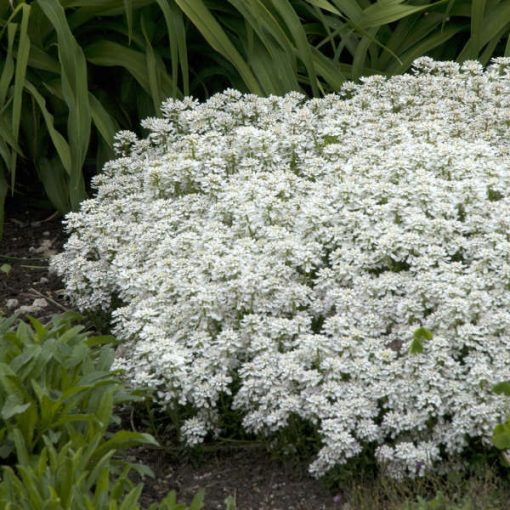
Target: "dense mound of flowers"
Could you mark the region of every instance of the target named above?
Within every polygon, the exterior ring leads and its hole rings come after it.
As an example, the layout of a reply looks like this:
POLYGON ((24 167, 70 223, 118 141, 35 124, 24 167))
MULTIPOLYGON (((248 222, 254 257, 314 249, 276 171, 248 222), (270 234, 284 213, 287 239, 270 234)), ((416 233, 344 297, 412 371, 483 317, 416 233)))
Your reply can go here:
POLYGON ((246 430, 268 433, 284 428, 292 415, 315 425, 324 443, 310 469, 318 475, 358 454, 368 444, 375 445, 376 458, 395 476, 416 476, 465 449, 469 438, 489 439, 494 425, 509 411, 507 403, 491 391, 492 384, 510 376, 510 60, 497 59, 485 71, 476 61, 460 65, 423 58, 416 62, 411 74, 387 79, 378 75, 345 85, 340 94, 309 100, 295 92, 283 97, 261 98, 229 90, 200 104, 190 99, 163 103, 163 117, 143 121, 149 137, 139 140, 130 132, 119 133, 116 144, 119 155, 95 180, 97 195, 66 219, 71 238, 52 266, 61 274, 76 305, 82 310, 113 309, 115 333, 125 341, 116 363, 134 383, 154 386, 161 403, 191 404, 197 414, 183 425, 183 433, 190 445, 217 431, 219 398, 232 392, 233 406, 242 411, 246 430))

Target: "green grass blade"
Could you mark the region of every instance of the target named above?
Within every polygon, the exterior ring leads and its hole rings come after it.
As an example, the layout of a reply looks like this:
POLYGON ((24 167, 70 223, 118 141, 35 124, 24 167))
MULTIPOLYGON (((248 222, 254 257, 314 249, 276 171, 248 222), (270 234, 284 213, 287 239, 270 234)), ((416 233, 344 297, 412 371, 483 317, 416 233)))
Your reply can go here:
POLYGON ((116 132, 120 130, 119 124, 117 122, 106 110, 98 99, 91 93, 89 93, 89 100, 91 108, 92 120, 98 131, 109 148, 113 148, 113 138, 116 132))
POLYGON ((149 36, 147 35, 146 22, 142 13, 141 20, 141 27, 145 42, 145 54, 146 74, 148 78, 150 91, 150 95, 152 99, 154 107, 154 111, 156 114, 159 112, 161 103, 165 98, 162 89, 158 64, 153 47, 152 47, 149 36))
POLYGON ((355 23, 358 23, 362 15, 363 7, 359 4, 357 0, 332 0, 337 9, 341 12, 343 16, 355 23))
MULTIPOLYGON (((20 126, 22 103, 23 93, 27 67, 30 48, 30 41, 28 33, 28 26, 31 8, 30 5, 22 4, 22 16, 18 43, 17 48, 16 63, 14 80, 13 99, 11 124, 13 136, 17 141, 20 126)), ((11 189, 14 190, 16 175, 16 170, 17 152, 13 151, 11 154, 10 171, 11 175, 11 189)))
POLYGON ((170 48, 172 75, 172 86, 171 97, 178 97, 178 68, 181 68, 183 95, 188 96, 190 93, 189 74, 188 51, 186 39, 186 30, 182 12, 175 4, 173 0, 169 2, 166 0, 156 0, 164 16, 166 25, 170 48))
POLYGON ((89 145, 91 126, 91 115, 88 97, 88 81, 86 60, 81 49, 73 35, 67 22, 65 11, 58 0, 38 0, 38 4, 51 23, 57 35, 59 57, 61 68, 62 91, 69 111, 67 122, 67 128, 72 164, 70 178, 70 201, 72 209, 77 209, 80 203, 86 196, 82 170, 83 165, 89 145))
POLYGON ((36 170, 39 177, 43 185, 45 191, 53 206, 62 214, 68 212, 70 208, 68 184, 67 175, 60 160, 56 158, 51 161, 45 158, 42 158, 35 162, 36 170))
POLYGON ((14 66, 13 49, 14 41, 17 29, 17 25, 13 23, 9 23, 7 26, 7 51, 5 55, 2 70, 0 77, 0 107, 3 108, 7 98, 7 94, 14 75, 14 66))
POLYGON ((133 30, 133 4, 132 0, 123 0, 127 25, 128 33, 128 39, 130 45, 131 43, 132 36, 133 30))
POLYGON ((64 137, 56 129, 54 125, 54 120, 53 116, 46 107, 46 99, 41 95, 33 84, 27 80, 25 83, 25 87, 35 100, 43 116, 48 133, 57 152, 64 168, 69 176, 72 171, 72 166, 71 151, 68 143, 64 137))
MULTIPOLYGON (((7 195, 8 189, 8 182, 6 178, 5 171, 3 168, 3 165, 0 164, 0 241, 3 237, 3 230, 5 218, 5 199, 7 195)), ((0 142, 0 146, 5 145, 0 142)), ((0 151, 1 153, 1 146, 0 151)))
MULTIPOLYGON (((7 115, 4 115, 4 113, 11 104, 7 103, 0 113, 0 139, 10 147, 9 155, 12 151, 12 150, 16 151, 18 154, 23 156, 23 153, 18 143, 18 139, 13 136, 11 125, 8 121, 7 115)), ((5 162, 9 168, 11 156, 9 156, 9 160, 5 162)))
POLYGON ((402 5, 402 0, 388 0, 381 1, 371 5, 363 11, 361 20, 356 24, 361 28, 365 29, 375 27, 380 27, 417 13, 425 11, 442 4, 447 1, 443 0, 429 4, 420 6, 402 5))
POLYGON ((505 47, 504 56, 506 57, 510 56, 510 34, 507 39, 507 42, 505 47))
POLYGON ((35 45, 31 45, 28 63, 29 67, 49 72, 56 74, 60 74, 60 66, 57 60, 53 58, 47 53, 43 51, 35 45))
POLYGON ((248 65, 224 31, 221 26, 202 0, 176 0, 176 2, 182 10, 213 48, 231 63, 236 68, 248 89, 252 92, 258 94, 262 94, 261 88, 256 78, 248 65))
POLYGON ((457 26, 450 26, 439 32, 435 33, 414 46, 413 48, 400 55, 401 63, 395 62, 386 68, 387 72, 391 74, 395 74, 406 71, 414 60, 435 48, 443 45, 463 29, 457 26))
POLYGON ((91 63, 99 66, 112 67, 119 66, 125 68, 148 94, 150 94, 150 84, 147 76, 146 69, 145 57, 143 53, 126 47, 119 43, 105 39, 91 44, 85 47, 84 52, 87 59, 91 63))
POLYGON ((482 31, 485 16, 486 0, 471 0, 471 45, 473 54, 478 55, 481 49, 482 31))
POLYGON ((326 0, 307 0, 307 2, 311 5, 329 12, 338 16, 342 16, 341 12, 333 5, 328 1, 326 0))
POLYGON ((302 24, 295 10, 287 0, 272 0, 272 9, 280 15, 292 37, 297 50, 297 55, 304 64, 306 69, 314 97, 320 95, 317 83, 317 77, 312 56, 310 45, 308 42, 307 37, 302 24))

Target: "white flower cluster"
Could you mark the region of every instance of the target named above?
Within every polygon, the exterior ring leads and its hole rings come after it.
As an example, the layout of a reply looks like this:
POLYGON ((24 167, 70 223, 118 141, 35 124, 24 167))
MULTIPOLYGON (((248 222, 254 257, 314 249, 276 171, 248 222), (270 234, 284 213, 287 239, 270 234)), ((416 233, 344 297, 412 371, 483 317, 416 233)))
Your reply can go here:
POLYGON ((292 415, 315 425, 324 442, 310 470, 318 476, 362 451, 368 445, 376 445, 376 457, 394 476, 417 476, 464 451, 470 438, 490 439, 492 428, 510 409, 505 399, 492 393, 490 385, 510 377, 510 60, 496 59, 485 71, 477 62, 439 63, 425 57, 415 63, 413 73, 388 79, 377 75, 345 86, 339 94, 310 100, 294 92, 284 97, 261 98, 229 90, 200 104, 190 99, 164 102, 162 118, 145 120, 148 137, 140 141, 130 133, 119 133, 116 145, 121 156, 94 179, 98 195, 66 218, 70 241, 53 262, 76 305, 82 310, 113 309, 115 334, 126 341, 116 363, 133 383, 152 386, 162 404, 187 404, 198 412, 182 429, 191 444, 201 440, 218 426, 218 402, 230 393, 235 408, 242 411, 246 430, 268 433, 283 429, 292 415), (421 344, 422 352, 409 352, 414 333, 419 327, 433 334, 421 344))

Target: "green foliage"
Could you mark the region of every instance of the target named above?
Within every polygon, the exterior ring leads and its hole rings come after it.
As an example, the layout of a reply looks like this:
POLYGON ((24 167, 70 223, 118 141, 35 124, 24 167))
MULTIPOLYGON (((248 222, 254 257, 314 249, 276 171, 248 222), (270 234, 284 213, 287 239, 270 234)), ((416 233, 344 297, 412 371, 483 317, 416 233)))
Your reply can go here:
POLYGON ((412 354, 416 354, 423 353, 424 349, 424 342, 431 340, 434 337, 431 331, 423 327, 420 327, 414 331, 412 340, 409 351, 412 354))
MULTIPOLYGON (((500 450, 503 450, 502 457, 503 464, 510 467, 510 456, 508 451, 510 451, 510 417, 503 423, 499 424, 494 428, 492 440, 495 447, 500 450)), ((503 395, 510 396, 510 381, 504 381, 493 386, 493 391, 498 394, 503 395)))
POLYGON ((262 95, 283 94, 291 90, 300 90, 316 96, 338 89, 343 81, 375 73, 395 74, 405 72, 416 57, 428 54, 437 60, 454 59, 478 59, 485 65, 493 55, 510 54, 510 4, 505 0, 445 0, 417 2, 410 0, 254 0, 84 0, 14 0, 0 4, 0 230, 3 223, 3 204, 9 189, 14 193, 20 169, 28 171, 28 178, 33 180, 34 169, 53 206, 63 213, 75 208, 86 195, 84 167, 93 172, 113 155, 113 134, 121 128, 133 129, 141 118, 158 114, 160 101, 165 98, 193 95, 202 99, 229 86, 262 95))
MULTIPOLYGON (((22 441, 28 455, 40 452, 45 446, 45 436, 58 448, 72 439, 75 445, 84 444, 97 434, 106 435, 109 426, 115 421, 112 411, 113 406, 133 400, 136 396, 127 392, 110 370, 113 359, 113 338, 104 336, 87 336, 82 325, 72 325, 78 314, 67 313, 53 318, 52 323, 45 327, 35 319, 30 318, 31 326, 21 321, 16 328, 11 327, 12 320, 0 319, 0 435, 2 442, 0 457, 8 460, 14 454, 16 441, 22 441)), ((154 443, 150 436, 140 435, 130 435, 126 432, 117 432, 100 444, 96 457, 112 449, 125 447, 133 443, 154 443)))
MULTIPOLYGON (((15 469, 4 465, 0 485, 0 508, 12 510, 41 510, 45 509, 62 510, 140 510, 139 500, 144 484, 134 484, 129 477, 132 466, 125 463, 120 473, 112 459, 114 449, 97 458, 97 445, 101 436, 97 436, 95 440, 76 450, 71 441, 58 450, 46 438, 46 445, 39 454, 29 462, 21 462, 15 469)), ((175 491, 171 491, 161 502, 152 504, 148 510, 199 510, 203 508, 204 492, 199 490, 189 507, 177 501, 175 491)))
MULTIPOLYGON (((0 319, 0 456, 4 459, 0 484, 0 507, 12 510, 138 510, 143 484, 135 485, 129 475, 134 471, 143 476, 153 473, 143 465, 130 463, 119 455, 119 451, 135 446, 159 446, 150 434, 111 429, 119 424, 113 413, 114 406, 139 400, 133 392, 125 390, 117 374, 111 371, 114 338, 105 336, 89 336, 81 325, 73 325, 80 316, 73 313, 67 313, 53 318, 47 327, 30 317, 30 325, 21 321, 15 326, 15 317, 0 319)), ((177 502, 175 492, 171 492, 164 500, 151 506, 149 510, 187 510, 186 506, 177 502)), ((189 509, 200 510, 203 506, 203 491, 196 495, 189 509)))
POLYGON ((113 452, 104 455, 93 464, 91 460, 94 455, 96 444, 92 443, 86 447, 75 450, 70 442, 58 450, 47 440, 47 445, 33 461, 20 463, 15 470, 10 467, 3 467, 3 480, 0 484, 0 504, 2 508, 9 508, 13 510, 37 510, 49 508, 57 510, 86 509, 109 510, 118 508, 124 510, 139 509, 137 504, 143 485, 132 487, 132 483, 127 476, 128 470, 124 470, 114 483, 111 482, 111 459, 113 452))

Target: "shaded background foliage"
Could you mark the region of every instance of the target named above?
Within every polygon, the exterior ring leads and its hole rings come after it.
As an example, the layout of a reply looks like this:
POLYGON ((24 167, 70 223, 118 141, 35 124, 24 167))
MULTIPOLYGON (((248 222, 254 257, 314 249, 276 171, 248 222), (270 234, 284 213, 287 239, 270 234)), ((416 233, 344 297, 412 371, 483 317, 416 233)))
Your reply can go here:
POLYGON ((405 72, 413 60, 425 54, 439 60, 479 59, 484 65, 494 56, 510 55, 510 0, 208 0, 0 0, 0 225, 3 221, 4 198, 11 196, 16 201, 49 204, 61 213, 77 208, 87 194, 87 181, 112 155, 113 134, 120 129, 138 130, 139 119, 159 114, 159 103, 165 98, 191 95, 203 99, 228 87, 261 95, 282 94, 294 89, 314 97, 338 90, 343 82, 376 73, 393 74, 405 72))

